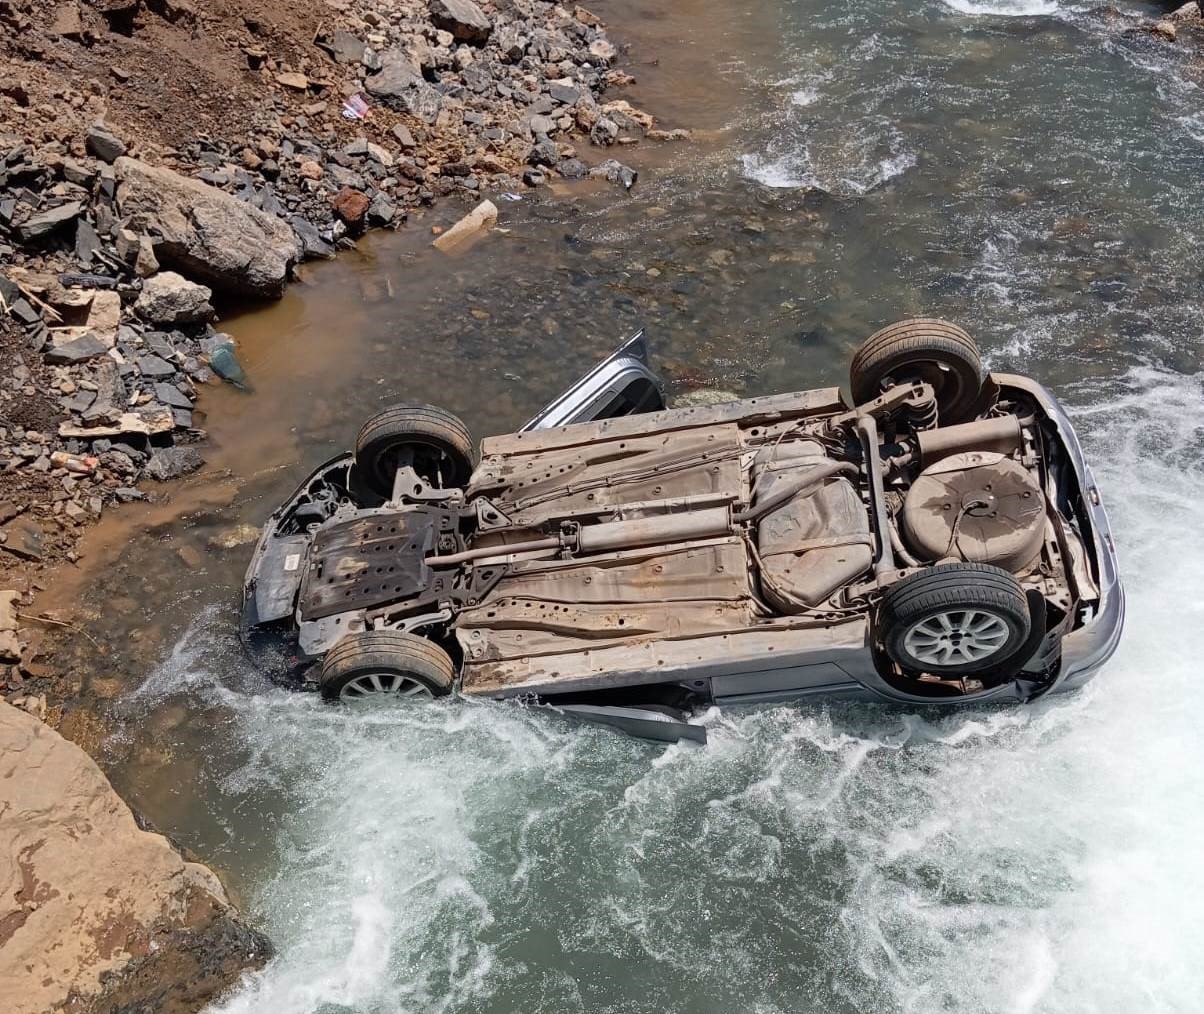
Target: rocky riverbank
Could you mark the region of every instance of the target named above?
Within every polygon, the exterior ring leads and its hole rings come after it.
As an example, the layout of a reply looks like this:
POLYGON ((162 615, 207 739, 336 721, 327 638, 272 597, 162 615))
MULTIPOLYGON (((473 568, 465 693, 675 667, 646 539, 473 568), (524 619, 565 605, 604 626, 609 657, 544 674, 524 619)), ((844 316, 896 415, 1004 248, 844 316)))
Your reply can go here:
POLYGON ((465 211, 490 194, 515 195, 553 179, 603 178, 621 194, 637 177, 611 153, 642 138, 678 139, 612 92, 630 81, 600 20, 586 9, 530 0, 339 0, 302 5, 286 0, 63 0, 0 0, 0 589, 0 691, 23 712, 0 701, 0 843, 13 872, 0 911, 1 1004, 6 1010, 197 1011, 244 969, 263 962, 271 946, 239 921, 212 873, 179 857, 164 839, 143 832, 87 756, 49 730, 76 685, 47 662, 44 637, 72 624, 33 609, 55 566, 77 560, 78 539, 87 526, 121 503, 165 495, 158 485, 204 465, 204 409, 197 402, 206 384, 245 384, 235 343, 220 330, 220 312, 237 301, 278 298, 305 260, 334 257, 370 228, 401 228, 438 200, 460 198, 465 211))
MULTIPOLYGON (((1199 0, 1190 0, 1186 4, 1174 0, 1160 4, 1167 9, 1158 17, 1150 17, 1130 11, 1124 12, 1114 5, 1110 4, 1094 9, 1092 13, 1098 17, 1121 26, 1122 34, 1132 38, 1145 38, 1156 44, 1177 44, 1196 54, 1204 43, 1204 18, 1199 0)), ((1201 69, 1197 64, 1192 75, 1199 78, 1201 69)))
POLYGON ((244 381, 233 342, 219 330, 218 310, 232 299, 277 297, 304 260, 334 256, 370 227, 398 228, 440 198, 519 193, 553 178, 597 176, 630 188, 636 175, 610 153, 645 136, 667 141, 685 133, 657 131, 651 117, 609 94, 630 81, 600 20, 586 9, 530 0, 331 0, 323 4, 223 2, 202 5, 180 0, 0 0, 0 406, 0 586, 15 591, 17 630, 0 632, 0 684, 11 699, 44 716, 49 672, 39 664, 40 627, 28 611, 48 566, 74 559, 79 532, 116 504, 155 495, 156 484, 202 467, 204 427, 195 403, 205 384, 244 381))

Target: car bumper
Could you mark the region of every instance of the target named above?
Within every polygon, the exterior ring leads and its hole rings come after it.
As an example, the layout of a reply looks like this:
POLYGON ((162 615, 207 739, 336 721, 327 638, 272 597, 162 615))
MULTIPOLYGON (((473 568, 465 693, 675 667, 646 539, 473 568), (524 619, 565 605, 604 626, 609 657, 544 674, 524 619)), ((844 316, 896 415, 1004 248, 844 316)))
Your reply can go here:
POLYGON ((1036 400, 1056 430, 1076 474, 1094 551, 1100 599, 1091 619, 1062 638, 1061 647, 1061 664, 1055 681, 1045 689, 1045 693, 1067 691, 1083 685, 1109 660, 1116 649, 1122 633, 1125 613, 1125 596, 1119 573, 1114 537, 1094 474, 1086 461, 1072 422, 1054 394, 1033 379, 1017 375, 993 374, 999 385, 1019 388, 1036 400))

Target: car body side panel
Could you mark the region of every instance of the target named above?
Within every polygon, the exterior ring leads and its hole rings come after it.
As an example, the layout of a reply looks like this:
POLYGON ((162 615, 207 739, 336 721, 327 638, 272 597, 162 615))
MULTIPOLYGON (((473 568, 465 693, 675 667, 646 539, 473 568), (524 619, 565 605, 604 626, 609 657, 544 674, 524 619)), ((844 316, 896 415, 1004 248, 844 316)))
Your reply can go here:
POLYGON ((733 696, 740 690, 742 677, 748 677, 744 688, 753 693, 790 687, 796 691, 807 687, 820 675, 812 667, 831 663, 852 679, 860 676, 869 658, 867 621, 860 618, 828 626, 788 627, 773 623, 752 629, 678 638, 658 637, 555 655, 526 656, 501 662, 484 661, 467 665, 461 691, 469 696, 510 697, 533 693, 544 695, 669 683, 708 685, 713 676, 730 680, 725 686, 733 696))
POLYGON ((688 407, 620 417, 489 437, 481 441, 482 462, 477 475, 489 474, 490 458, 497 458, 499 464, 510 456, 582 445, 604 440, 661 433, 723 423, 738 423, 743 427, 754 427, 759 424, 842 412, 848 408, 838 388, 832 387, 747 399, 703 407, 688 407))
POLYGON ((647 342, 642 328, 625 341, 623 345, 560 395, 523 426, 520 433, 621 415, 661 410, 665 407, 664 383, 649 366, 647 342))

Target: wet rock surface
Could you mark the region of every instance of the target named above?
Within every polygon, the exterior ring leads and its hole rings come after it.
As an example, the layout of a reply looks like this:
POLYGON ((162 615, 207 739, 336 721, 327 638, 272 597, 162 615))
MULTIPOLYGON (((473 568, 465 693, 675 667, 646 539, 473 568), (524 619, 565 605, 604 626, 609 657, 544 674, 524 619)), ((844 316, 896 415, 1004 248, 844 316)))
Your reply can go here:
POLYGON ((27 712, 0 702, 0 852, 6 858, 0 869, 0 1006, 12 1014, 37 1014, 62 1009, 87 1012, 145 1010, 182 1013, 200 1010, 249 968, 261 966, 272 954, 268 940, 239 921, 217 877, 204 866, 186 861, 162 836, 143 830, 88 755, 27 712))

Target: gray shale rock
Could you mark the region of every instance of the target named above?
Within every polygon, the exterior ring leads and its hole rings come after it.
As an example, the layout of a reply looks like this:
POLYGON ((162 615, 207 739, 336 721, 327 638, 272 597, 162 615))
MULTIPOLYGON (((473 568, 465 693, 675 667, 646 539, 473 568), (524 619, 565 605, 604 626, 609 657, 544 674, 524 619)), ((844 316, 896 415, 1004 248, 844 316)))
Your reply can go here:
POLYGON ((315 258, 333 258, 336 253, 334 246, 324 240, 316 226, 307 219, 301 216, 293 216, 289 220, 301 244, 303 255, 306 259, 315 258))
POLYGON ((480 8, 471 0, 431 0, 429 7, 432 22, 440 29, 449 32, 458 40, 476 45, 482 45, 487 42, 492 31, 492 23, 480 8))
POLYGON ((433 124, 438 116, 443 97, 424 78, 404 49, 390 49, 380 55, 381 66, 379 72, 366 79, 365 86, 367 91, 387 104, 433 124))
POLYGON ((127 156, 116 160, 117 202, 121 214, 137 221, 135 230, 152 236, 155 257, 164 264, 201 279, 220 290, 247 295, 279 297, 300 252, 298 240, 292 229, 280 220, 198 180, 190 179, 164 168, 153 167, 127 156))
POLYGON ((47 363, 55 365, 70 365, 82 362, 106 354, 108 350, 106 345, 94 335, 86 334, 78 338, 60 345, 48 348, 45 353, 45 359, 47 363))
POLYGON ((88 129, 85 140, 87 152, 107 163, 113 163, 120 157, 125 155, 128 149, 126 144, 109 128, 101 123, 94 123, 88 129))
POLYGON ((45 237, 73 222, 80 216, 83 207, 81 202, 68 202, 57 207, 37 213, 15 228, 16 234, 24 243, 45 237))
POLYGON ((177 446, 168 448, 160 448, 155 450, 145 468, 144 475, 152 480, 165 481, 184 476, 200 469, 204 463, 204 459, 198 450, 190 446, 177 446))
POLYGON ((146 320, 156 324, 173 324, 192 323, 211 320, 215 313, 210 301, 212 290, 205 286, 191 282, 175 272, 164 271, 145 280, 142 291, 135 304, 135 311, 146 320))
POLYGON ((336 30, 328 37, 323 36, 315 40, 317 45, 329 54, 336 63, 348 65, 358 64, 362 61, 366 50, 366 45, 363 40, 353 34, 343 30, 336 30))
POLYGON ((137 370, 141 376, 152 380, 171 377, 177 372, 174 366, 159 356, 154 354, 139 357, 136 362, 137 370))
POLYGON ((83 751, 28 713, 0 702, 0 856, 0 920, 4 944, 0 949, 0 1009, 7 1014, 42 1014, 50 1010, 105 1011, 179 1011, 200 1009, 237 981, 243 970, 261 966, 272 954, 270 942, 241 922, 216 876, 204 866, 184 860, 163 836, 143 830, 94 762, 83 751))
POLYGON ((171 408, 177 408, 185 410, 192 410, 192 401, 174 385, 157 381, 153 386, 154 394, 157 401, 171 408))

